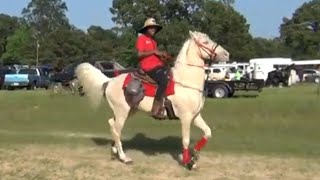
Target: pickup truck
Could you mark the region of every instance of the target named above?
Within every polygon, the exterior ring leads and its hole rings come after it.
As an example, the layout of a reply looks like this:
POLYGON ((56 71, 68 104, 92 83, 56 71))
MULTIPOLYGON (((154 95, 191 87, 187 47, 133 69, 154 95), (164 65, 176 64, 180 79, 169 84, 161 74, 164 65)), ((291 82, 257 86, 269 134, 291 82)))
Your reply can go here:
POLYGON ((26 88, 29 90, 33 90, 37 88, 45 88, 47 89, 49 87, 50 81, 49 77, 43 73, 41 69, 37 68, 22 68, 17 71, 17 73, 13 74, 6 74, 4 80, 4 85, 3 85, 6 89, 13 90, 19 88, 26 88))
POLYGON ((1 68, 0 69, 0 89, 2 89, 4 84, 5 75, 8 74, 16 74, 16 70, 15 69, 1 68))

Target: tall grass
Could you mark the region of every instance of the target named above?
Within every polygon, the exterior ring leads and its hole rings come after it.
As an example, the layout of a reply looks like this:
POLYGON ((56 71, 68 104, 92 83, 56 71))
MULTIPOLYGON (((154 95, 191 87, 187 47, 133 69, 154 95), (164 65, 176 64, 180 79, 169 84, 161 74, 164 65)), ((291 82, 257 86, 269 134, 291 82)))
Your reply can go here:
MULTIPOLYGON (((290 155, 312 157, 320 157, 320 99, 316 94, 316 86, 297 86, 292 88, 272 89, 266 89, 256 98, 239 97, 221 100, 213 99, 207 99, 202 115, 213 130, 213 138, 208 144, 206 150, 221 152, 290 155)), ((45 91, 28 92, 24 91, 0 91, 0 145, 8 145, 20 143, 63 143, 72 144, 77 143, 93 145, 91 137, 68 137, 58 136, 59 133, 90 133, 94 136, 110 138, 109 129, 107 119, 112 115, 106 104, 96 111, 91 109, 85 98, 67 94, 53 95, 45 91)), ((144 137, 135 141, 143 145, 144 141, 152 140, 153 145, 158 143, 160 147, 168 148, 172 146, 176 148, 181 146, 180 134, 181 133, 179 121, 165 121, 161 122, 154 120, 144 113, 138 113, 127 121, 123 133, 124 139, 130 139, 138 133, 142 133, 144 137)), ((192 141, 200 138, 202 132, 193 126, 192 131, 192 141)))

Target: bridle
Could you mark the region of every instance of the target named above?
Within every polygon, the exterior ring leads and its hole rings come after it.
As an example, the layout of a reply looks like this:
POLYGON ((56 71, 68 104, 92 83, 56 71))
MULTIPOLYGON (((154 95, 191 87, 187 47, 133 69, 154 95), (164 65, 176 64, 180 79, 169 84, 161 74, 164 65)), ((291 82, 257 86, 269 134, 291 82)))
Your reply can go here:
MULTIPOLYGON (((206 46, 202 43, 198 42, 200 41, 194 40, 199 50, 200 57, 203 59, 205 59, 203 55, 201 50, 202 50, 210 56, 210 59, 214 61, 215 60, 217 55, 216 50, 220 45, 217 43, 214 44, 211 49, 206 46)), ((190 64, 191 63, 187 64, 189 66, 196 67, 204 69, 205 66, 203 65, 198 65, 190 64)))
MULTIPOLYGON (((199 49, 200 57, 203 59, 205 59, 201 51, 201 49, 210 56, 210 59, 214 61, 216 59, 217 53, 215 52, 219 45, 218 43, 214 44, 212 47, 212 49, 208 48, 208 47, 201 43, 196 40, 194 40, 196 44, 199 49)), ((203 93, 205 91, 203 90, 189 86, 179 82, 175 81, 175 83, 179 84, 181 86, 186 88, 195 90, 201 92, 199 93, 203 93)), ((203 65, 197 65, 188 63, 187 65, 193 67, 200 68, 204 70, 205 68, 205 66, 203 65)))
POLYGON ((202 43, 198 42, 200 41, 194 40, 197 45, 199 49, 200 56, 204 59, 203 55, 202 54, 201 49, 205 52, 210 56, 210 59, 214 61, 215 60, 217 55, 216 50, 218 48, 219 44, 217 43, 214 44, 211 49, 206 46, 202 43))
MULTIPOLYGON (((210 56, 210 59, 214 61, 215 60, 217 55, 216 50, 218 48, 219 44, 217 43, 214 44, 211 49, 206 46, 198 41, 194 39, 195 42, 199 50, 199 54, 201 58, 202 59, 204 60, 205 59, 201 51, 202 50, 210 56)), ((205 92, 203 91, 205 90, 197 88, 187 85, 186 85, 180 82, 176 81, 174 82, 178 84, 181 86, 186 88, 195 90, 201 93, 205 92)), ((162 60, 168 65, 167 61, 168 62, 171 61, 176 58, 171 56, 171 55, 167 53, 163 58, 162 56, 162 60)), ((186 65, 191 66, 189 67, 194 67, 199 68, 203 70, 205 69, 205 66, 203 65, 199 65, 187 63, 186 65)))

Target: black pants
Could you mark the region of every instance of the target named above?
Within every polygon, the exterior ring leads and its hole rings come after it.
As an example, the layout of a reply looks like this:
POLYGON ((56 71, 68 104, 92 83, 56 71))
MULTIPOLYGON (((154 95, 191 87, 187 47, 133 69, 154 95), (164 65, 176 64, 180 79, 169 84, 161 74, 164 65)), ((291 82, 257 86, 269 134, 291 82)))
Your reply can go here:
POLYGON ((165 66, 160 66, 162 67, 158 67, 150 71, 146 72, 146 74, 150 76, 158 85, 157 91, 156 92, 155 99, 158 101, 162 100, 163 95, 164 96, 167 86, 169 78, 168 79, 168 74, 169 68, 165 66))

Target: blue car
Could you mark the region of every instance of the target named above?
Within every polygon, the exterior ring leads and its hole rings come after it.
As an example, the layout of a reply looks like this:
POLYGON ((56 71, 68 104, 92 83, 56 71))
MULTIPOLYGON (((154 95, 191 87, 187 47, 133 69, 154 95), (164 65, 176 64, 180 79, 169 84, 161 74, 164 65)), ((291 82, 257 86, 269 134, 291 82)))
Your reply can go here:
POLYGON ((29 90, 33 90, 37 88, 48 88, 50 83, 50 78, 41 71, 40 69, 36 68, 24 68, 19 70, 14 74, 6 74, 4 79, 4 83, 3 86, 7 89, 11 90, 21 88, 26 88, 29 90))

